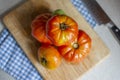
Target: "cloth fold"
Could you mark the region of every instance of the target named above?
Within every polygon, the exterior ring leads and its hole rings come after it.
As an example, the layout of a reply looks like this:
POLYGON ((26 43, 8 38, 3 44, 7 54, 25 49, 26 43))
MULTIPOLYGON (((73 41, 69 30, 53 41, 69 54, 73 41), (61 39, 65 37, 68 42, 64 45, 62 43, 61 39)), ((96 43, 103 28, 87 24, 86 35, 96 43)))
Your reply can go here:
MULTIPOLYGON (((36 69, 27 57, 23 51, 20 47, 18 43, 16 42, 14 38, 10 33, 7 28, 3 28, 5 29, 1 32, 0 37, 0 68, 12 76, 17 80, 41 80, 43 79, 36 69)), ((90 23, 92 27, 96 26, 97 23, 95 21, 89 13, 86 8, 82 2, 82 0, 71 0, 71 1, 73 4, 77 9, 84 17, 87 21, 88 22, 90 23)))

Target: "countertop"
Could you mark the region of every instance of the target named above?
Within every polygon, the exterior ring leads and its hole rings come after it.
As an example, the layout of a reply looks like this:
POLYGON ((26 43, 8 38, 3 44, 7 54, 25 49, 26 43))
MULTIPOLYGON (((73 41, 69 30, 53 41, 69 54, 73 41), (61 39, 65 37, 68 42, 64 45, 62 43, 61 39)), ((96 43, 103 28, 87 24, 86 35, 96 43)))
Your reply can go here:
MULTIPOLYGON (((119 63, 120 59, 119 57, 120 55, 120 45, 109 30, 109 28, 107 26, 103 25, 99 25, 94 28, 94 29, 102 39, 108 47, 110 50, 110 56, 98 65, 89 71, 83 76, 82 76, 81 80, 120 80, 120 75, 119 77, 120 71, 120 61, 119 63)), ((120 11, 118 3, 120 3, 120 1, 118 0, 96 0, 102 7, 110 18, 111 18, 116 25, 120 28, 120 23, 119 25, 120 19, 120 18, 118 18, 120 15, 120 11), (112 4, 112 8, 111 6, 112 4)), ((1 14, 0 18, 2 18, 2 15, 8 11, 12 7, 16 4, 24 0, 0 0, 0 16, 1 14)), ((1 69, 0 72, 0 80, 13 80, 13 78, 12 77, 8 77, 8 74, 5 74, 1 69)), ((2 25, 0 21, 0 32, 5 26, 2 25)))

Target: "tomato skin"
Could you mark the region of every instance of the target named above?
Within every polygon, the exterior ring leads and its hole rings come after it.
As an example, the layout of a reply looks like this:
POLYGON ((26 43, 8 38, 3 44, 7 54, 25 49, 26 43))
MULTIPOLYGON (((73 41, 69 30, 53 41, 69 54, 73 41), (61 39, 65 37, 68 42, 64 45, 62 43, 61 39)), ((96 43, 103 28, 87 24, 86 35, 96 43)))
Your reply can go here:
POLYGON ((84 32, 85 31, 79 30, 78 38, 75 40, 77 41, 75 41, 69 45, 65 45, 58 47, 58 49, 61 54, 66 61, 74 64, 76 63, 80 63, 82 59, 83 60, 90 52, 91 48, 91 38, 84 32))
POLYGON ((48 20, 46 28, 48 30, 46 30, 48 38, 50 39, 55 46, 59 46, 66 45, 72 42, 73 41, 74 41, 78 34, 78 25, 73 19, 68 16, 64 15, 56 15, 54 16, 50 19, 48 20))
POLYGON ((54 47, 50 45, 42 44, 43 45, 39 48, 38 53, 38 58, 40 63, 46 68, 51 69, 55 69, 60 66, 61 62, 61 56, 57 49, 54 47))
POLYGON ((32 22, 31 29, 32 27, 32 36, 39 41, 39 42, 48 44, 52 44, 52 42, 47 38, 46 33, 46 24, 49 18, 51 18, 52 15, 49 13, 43 13, 45 14, 41 14, 35 18, 32 22))

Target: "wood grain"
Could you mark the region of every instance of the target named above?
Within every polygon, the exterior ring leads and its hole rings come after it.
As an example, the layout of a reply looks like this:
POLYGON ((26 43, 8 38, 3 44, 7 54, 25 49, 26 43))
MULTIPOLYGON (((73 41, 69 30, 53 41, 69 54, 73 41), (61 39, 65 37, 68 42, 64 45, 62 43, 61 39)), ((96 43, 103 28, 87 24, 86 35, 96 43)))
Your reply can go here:
POLYGON ((5 16, 3 20, 5 24, 11 33, 12 33, 16 40, 19 44, 27 56, 31 61, 40 73, 43 76, 44 80, 78 80, 80 77, 82 75, 87 71, 89 70, 102 60, 109 54, 109 50, 99 37, 93 30, 90 26, 85 20, 82 16, 73 6, 69 0, 29 0, 23 4, 9 13, 9 14, 5 16), (52 70, 48 70, 43 67, 39 63, 37 59, 37 49, 39 48, 39 44, 38 43, 31 35, 31 21, 38 15, 42 13, 49 12, 51 12, 59 8, 62 9, 70 16, 75 20, 76 20, 79 25, 79 28, 87 32, 92 39, 92 48, 91 52, 87 58, 82 61, 79 65, 71 65, 67 63, 63 60, 61 66, 55 70, 51 71, 52 70))

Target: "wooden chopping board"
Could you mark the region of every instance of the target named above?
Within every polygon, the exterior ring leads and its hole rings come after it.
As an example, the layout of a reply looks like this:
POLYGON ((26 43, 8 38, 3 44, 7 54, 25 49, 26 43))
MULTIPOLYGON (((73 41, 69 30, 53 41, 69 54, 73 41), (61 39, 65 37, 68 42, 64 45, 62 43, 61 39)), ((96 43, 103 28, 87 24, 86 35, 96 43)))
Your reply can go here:
POLYGON ((4 17, 3 20, 5 24, 9 30, 13 35, 16 40, 19 44, 27 56, 31 61, 42 76, 44 80, 79 80, 81 75, 82 75, 89 70, 98 63, 102 60, 109 54, 109 50, 108 49, 101 39, 99 37, 93 30, 90 26, 85 20, 82 16, 75 8, 71 3, 69 0, 29 0, 27 1, 18 7, 16 8, 4 17), (92 39, 92 48, 91 52, 87 58, 82 61, 79 65, 71 65, 67 63, 63 60, 61 66, 55 70, 51 71, 46 69, 39 64, 37 57, 37 51, 39 47, 39 45, 37 41, 31 36, 31 21, 38 15, 42 13, 54 11, 55 10, 59 8, 59 9, 63 9, 67 15, 71 16, 74 20, 76 20, 79 25, 79 28, 87 32, 92 39))

